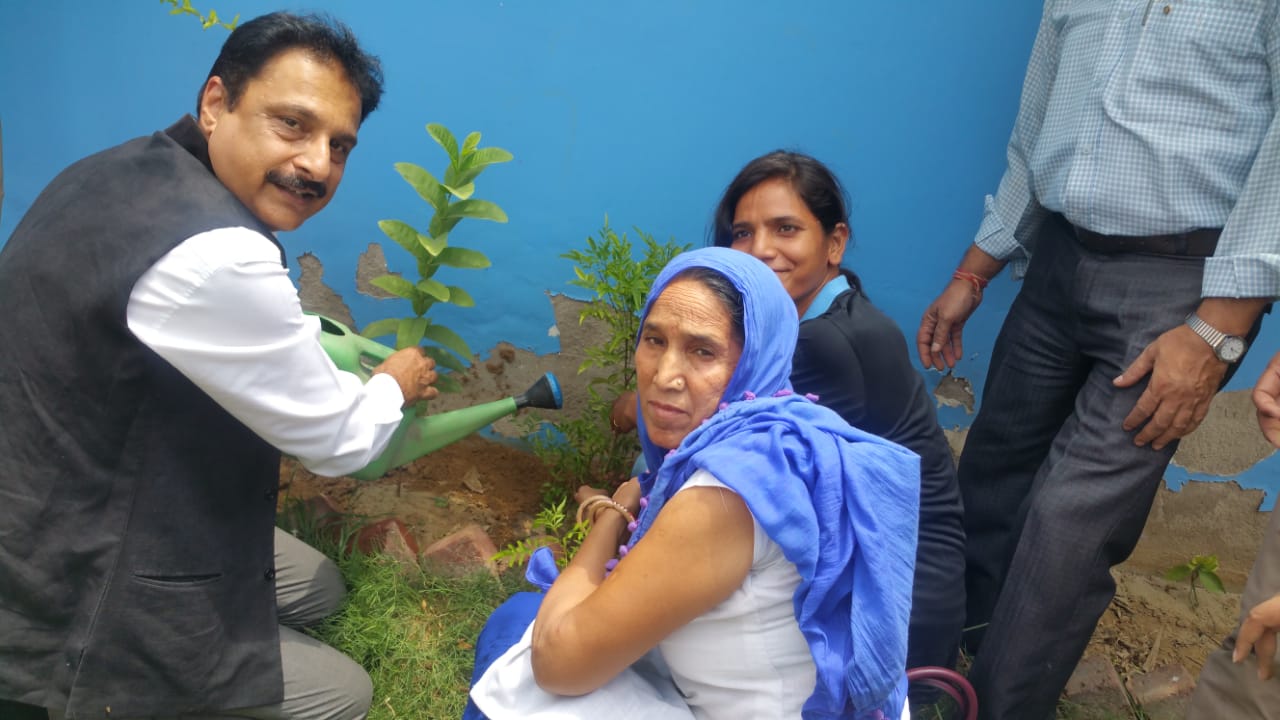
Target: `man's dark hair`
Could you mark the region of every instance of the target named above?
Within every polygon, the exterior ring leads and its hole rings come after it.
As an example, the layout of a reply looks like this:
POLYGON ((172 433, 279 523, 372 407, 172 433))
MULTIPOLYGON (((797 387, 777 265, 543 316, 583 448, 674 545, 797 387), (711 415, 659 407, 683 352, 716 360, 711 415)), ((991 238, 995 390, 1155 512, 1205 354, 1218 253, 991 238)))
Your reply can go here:
POLYGON ((383 77, 379 59, 361 49, 355 36, 346 25, 328 16, 316 15, 297 15, 285 12, 276 12, 255 18, 236 27, 224 44, 197 96, 197 117, 208 77, 220 76, 227 92, 228 109, 234 109, 248 82, 257 76, 265 65, 279 53, 296 48, 308 51, 318 59, 339 64, 361 96, 361 123, 378 106, 383 90, 383 77))

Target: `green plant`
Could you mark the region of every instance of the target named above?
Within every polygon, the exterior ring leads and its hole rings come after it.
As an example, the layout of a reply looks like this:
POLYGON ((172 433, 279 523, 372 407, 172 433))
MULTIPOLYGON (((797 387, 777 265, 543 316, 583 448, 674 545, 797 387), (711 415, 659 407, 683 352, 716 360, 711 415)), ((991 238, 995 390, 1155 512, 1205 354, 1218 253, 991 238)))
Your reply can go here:
POLYGON ((639 448, 634 436, 613 433, 608 420, 613 401, 621 392, 634 388, 634 348, 639 327, 639 317, 647 292, 659 272, 674 256, 688 248, 671 241, 659 244, 652 236, 636 229, 643 246, 638 249, 625 233, 620 235, 610 227, 607 217, 598 235, 586 238, 586 247, 561 256, 574 262, 575 279, 569 284, 591 291, 595 297, 579 314, 580 324, 590 318, 602 322, 609 333, 602 343, 587 347, 579 373, 595 368, 604 371, 589 382, 586 409, 576 418, 549 420, 531 414, 524 425, 532 450, 567 491, 585 483, 612 488, 626 479, 639 448))
POLYGON ((1190 591, 1190 603, 1193 608, 1198 605, 1196 590, 1197 584, 1202 585, 1206 590, 1217 593, 1224 593, 1223 583, 1217 574, 1219 567, 1219 561, 1216 555, 1196 555, 1188 562, 1174 567, 1167 571, 1164 576, 1166 580, 1175 581, 1188 580, 1190 591))
POLYGON ((217 11, 212 9, 205 15, 191 5, 191 0, 182 0, 181 4, 176 0, 160 0, 161 4, 167 4, 172 6, 170 15, 193 15, 199 19, 203 28, 207 30, 215 25, 232 31, 237 27, 240 15, 236 14, 230 22, 222 21, 218 16, 217 11))
POLYGON ((556 556, 558 566, 564 567, 576 553, 586 535, 589 526, 584 522, 577 522, 566 513, 567 498, 543 507, 535 517, 533 524, 534 536, 513 543, 494 555, 493 559, 513 565, 521 565, 527 563, 534 551, 541 547, 560 548, 556 556))
MULTIPOLYGON (((471 307, 475 304, 472 296, 460 287, 444 284, 435 277, 440 268, 482 269, 491 266, 489 258, 481 252, 450 244, 450 234, 462 219, 469 218, 506 223, 506 213, 495 203, 474 197, 476 179, 488 166, 513 160, 511 153, 499 147, 479 147, 480 133, 472 132, 459 144, 453 134, 443 125, 433 123, 426 126, 427 133, 448 155, 450 161, 441 181, 419 165, 405 162, 396 163, 395 168, 404 179, 433 209, 425 233, 400 220, 382 220, 378 224, 383 233, 410 254, 416 260, 417 280, 411 281, 393 272, 374 279, 373 284, 395 296, 410 301, 412 311, 410 316, 377 320, 362 329, 363 336, 375 338, 394 333, 396 349, 420 345, 424 339, 433 342, 424 349, 441 367, 456 371, 463 371, 473 356, 469 346, 456 332, 426 317, 436 303, 448 303, 461 307, 471 307)), ((457 390, 459 386, 452 378, 442 375, 438 386, 443 390, 457 390)))

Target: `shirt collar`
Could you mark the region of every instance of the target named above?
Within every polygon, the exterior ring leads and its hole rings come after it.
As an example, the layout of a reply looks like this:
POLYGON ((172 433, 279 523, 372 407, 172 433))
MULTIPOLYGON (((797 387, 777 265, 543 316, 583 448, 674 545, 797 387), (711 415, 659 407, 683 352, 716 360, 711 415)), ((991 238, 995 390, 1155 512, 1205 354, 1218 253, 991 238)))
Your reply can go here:
POLYGON ((802 322, 816 318, 825 313, 835 299, 842 293, 850 289, 848 281, 843 274, 839 274, 824 285, 800 320, 802 322))

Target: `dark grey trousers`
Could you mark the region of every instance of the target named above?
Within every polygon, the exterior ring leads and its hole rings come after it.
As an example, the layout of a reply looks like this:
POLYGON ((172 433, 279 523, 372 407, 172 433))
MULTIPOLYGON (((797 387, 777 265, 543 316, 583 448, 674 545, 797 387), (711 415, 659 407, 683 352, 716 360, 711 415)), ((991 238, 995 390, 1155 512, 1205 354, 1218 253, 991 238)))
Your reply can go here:
MULTIPOLYGON (((1239 665, 1232 663, 1231 654, 1235 647, 1236 631, 1224 641, 1223 646, 1208 658, 1199 678, 1186 720, 1217 720, 1221 718, 1236 720, 1275 720, 1280 718, 1280 678, 1274 676, 1266 681, 1258 680, 1258 658, 1252 654, 1239 665)), ((1280 514, 1274 510, 1241 600, 1241 622, 1248 610, 1280 592, 1280 514)))
POLYGON ((1202 259, 1131 254, 1101 255, 1081 248, 1066 222, 1056 215, 1042 229, 1027 276, 997 338, 979 412, 967 438, 958 469, 965 512, 967 617, 966 647, 977 652, 969 677, 978 693, 981 719, 1042 720, 1054 717, 1057 700, 1116 588, 1108 568, 1126 559, 1138 541, 1164 470, 1176 448, 1175 442, 1158 451, 1133 445, 1133 435, 1120 427, 1147 384, 1119 390, 1111 382, 1160 334, 1179 325, 1200 302, 1202 259))
MULTIPOLYGON (((276 589, 285 698, 280 704, 251 708, 231 709, 207 715, 184 716, 179 720, 226 720, 245 718, 260 720, 364 720, 371 703, 372 687, 369 676, 359 665, 338 651, 295 629, 315 624, 338 609, 346 595, 345 585, 336 565, 322 554, 278 527, 275 532, 276 589)), ((49 720, 61 720, 62 713, 49 711, 49 720)))

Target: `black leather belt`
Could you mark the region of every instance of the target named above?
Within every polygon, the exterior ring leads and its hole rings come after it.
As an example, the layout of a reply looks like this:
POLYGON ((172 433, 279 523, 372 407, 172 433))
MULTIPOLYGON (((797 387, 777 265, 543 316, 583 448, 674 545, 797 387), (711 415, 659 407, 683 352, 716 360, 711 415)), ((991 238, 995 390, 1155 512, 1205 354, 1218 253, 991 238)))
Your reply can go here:
POLYGON ((1141 236, 1103 235, 1078 226, 1071 225, 1080 244, 1090 251, 1102 254, 1136 253, 1196 257, 1208 257, 1214 254, 1221 231, 1217 228, 1204 228, 1176 234, 1141 236))

